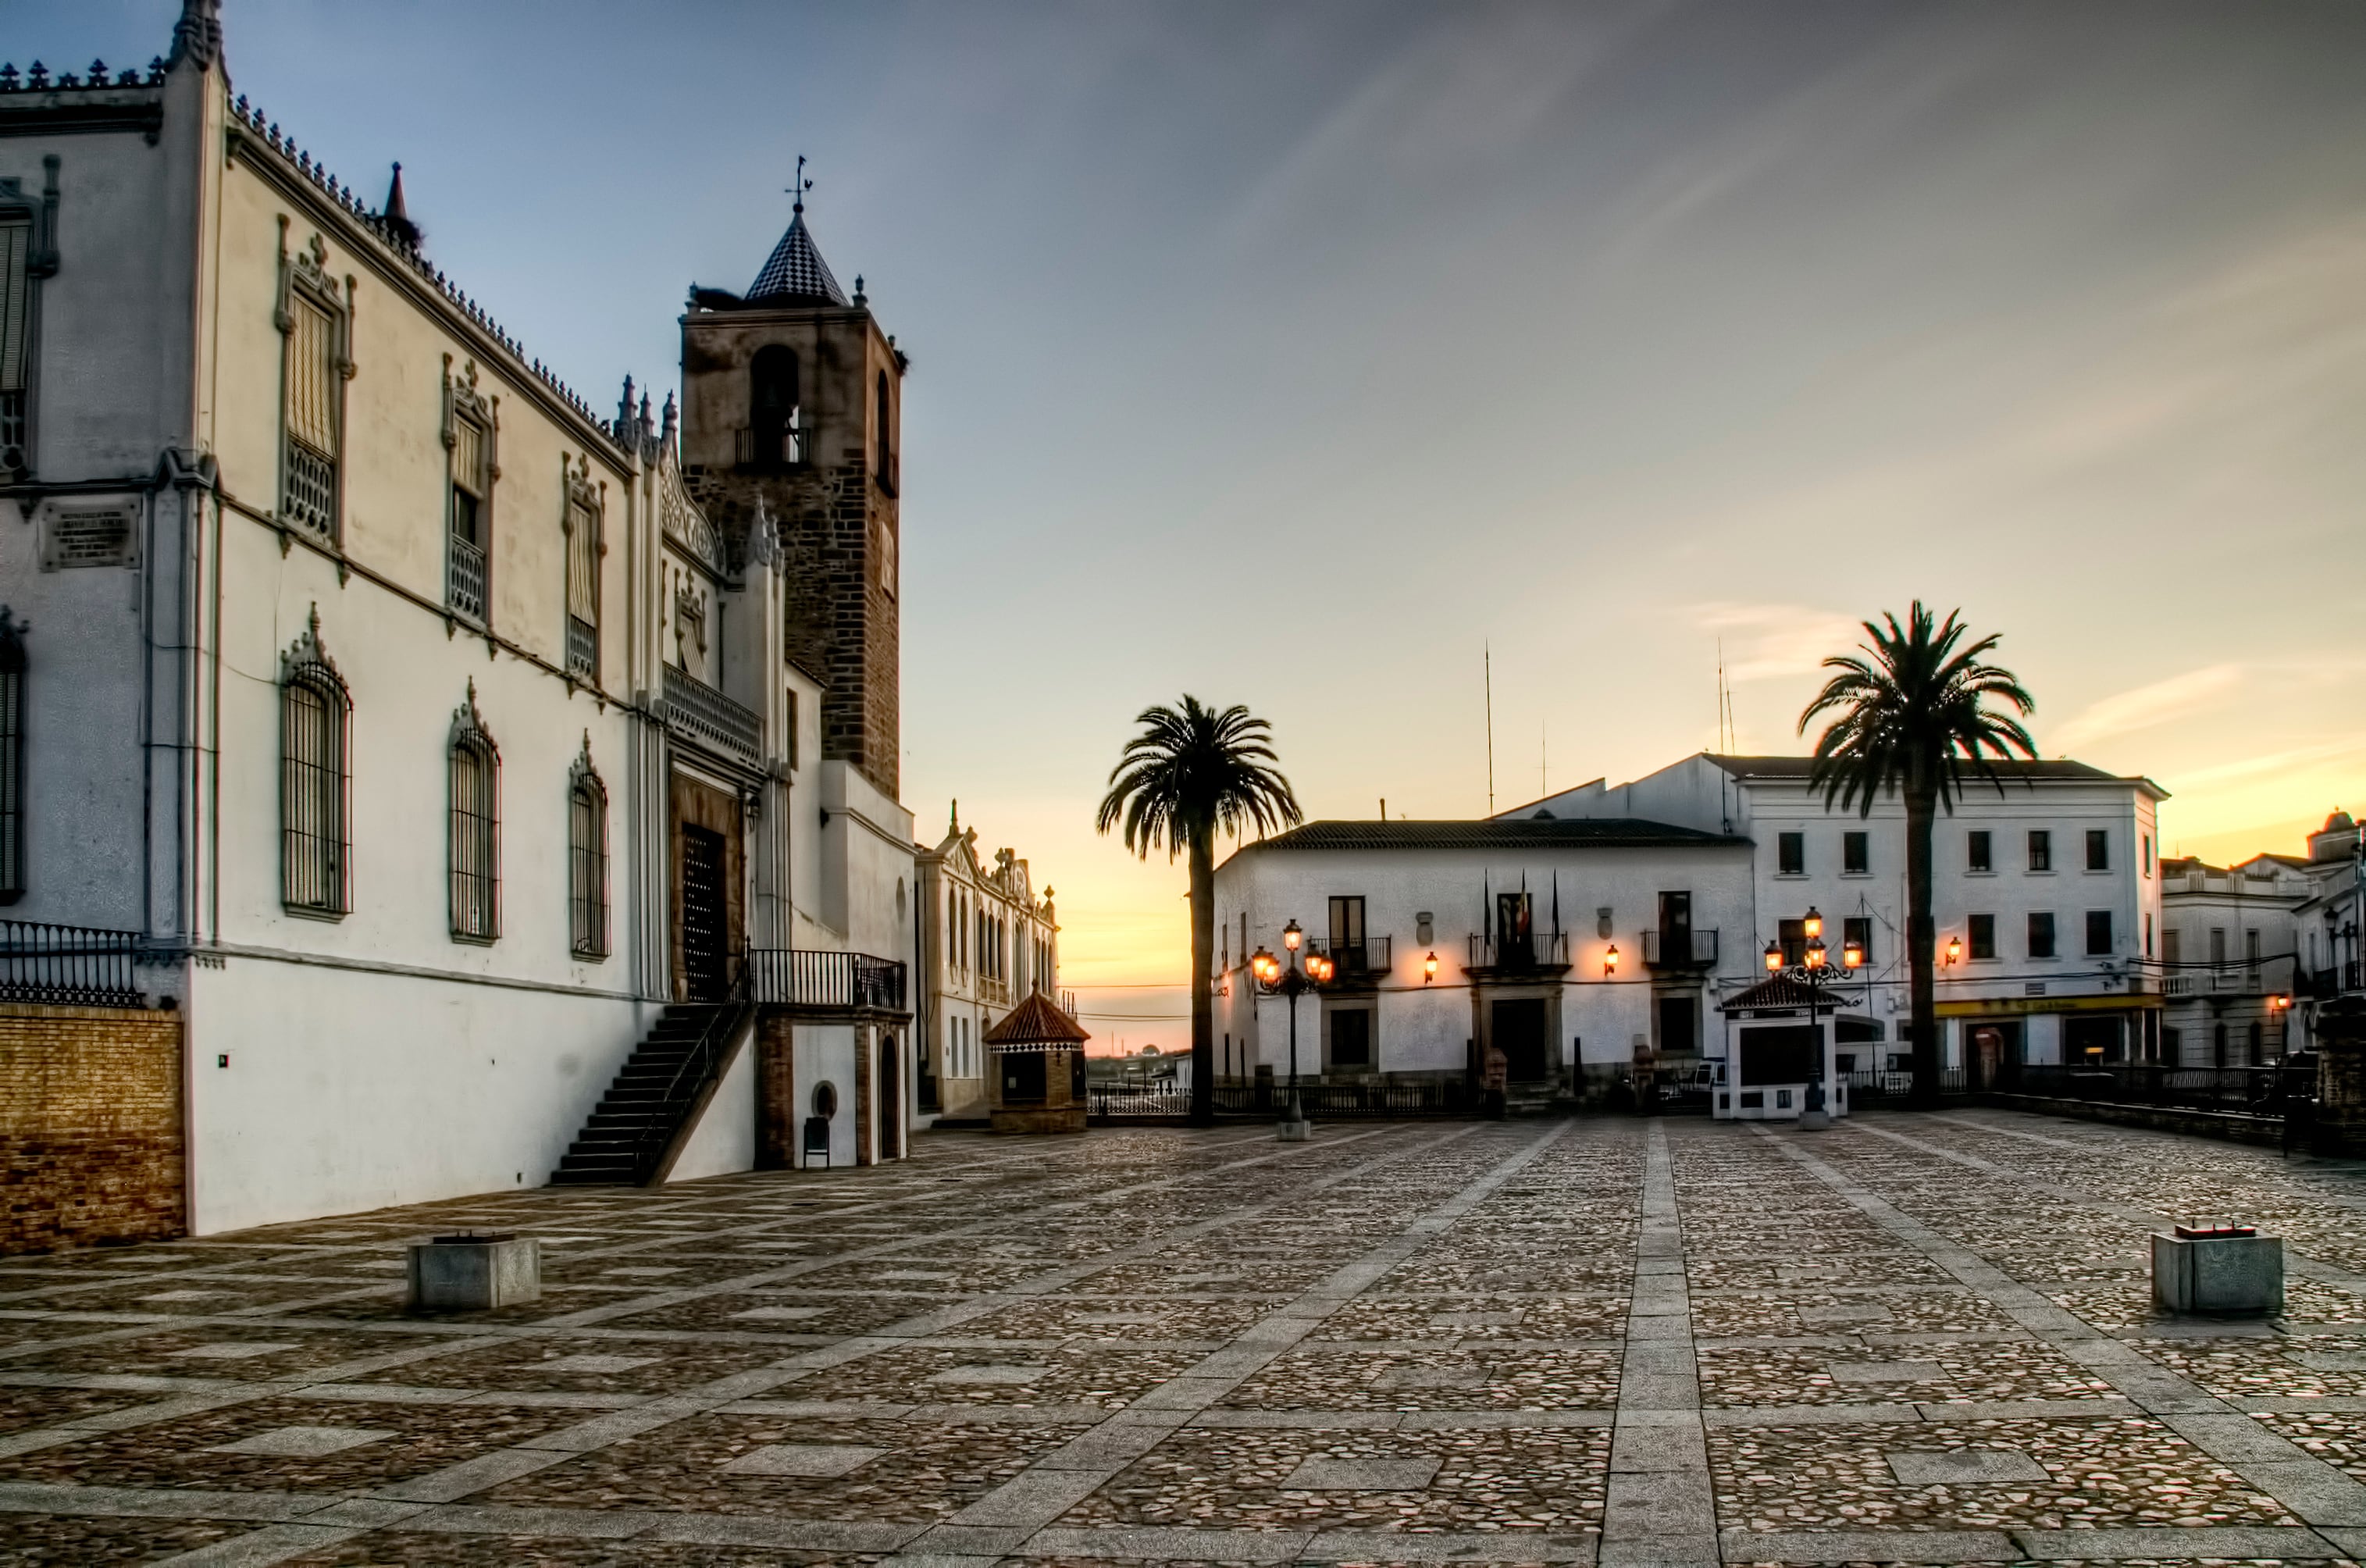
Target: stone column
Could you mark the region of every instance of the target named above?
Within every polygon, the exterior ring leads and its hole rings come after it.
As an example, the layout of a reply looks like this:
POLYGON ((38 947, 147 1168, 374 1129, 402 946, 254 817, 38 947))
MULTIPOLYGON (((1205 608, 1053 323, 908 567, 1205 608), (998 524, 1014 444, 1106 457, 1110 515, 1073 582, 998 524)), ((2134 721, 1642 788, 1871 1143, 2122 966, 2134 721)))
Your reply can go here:
POLYGON ((759 1107, 757 1165, 760 1169, 794 1168, 798 1162, 805 1107, 799 1103, 794 1078, 794 1025, 786 1016, 767 1012, 760 1014, 756 1037, 759 1107))
POLYGON ((2318 1062, 2318 1104, 2315 1145, 2317 1153, 2354 1157, 2366 1156, 2366 997, 2337 998, 2318 1009, 2315 1029, 2318 1062))

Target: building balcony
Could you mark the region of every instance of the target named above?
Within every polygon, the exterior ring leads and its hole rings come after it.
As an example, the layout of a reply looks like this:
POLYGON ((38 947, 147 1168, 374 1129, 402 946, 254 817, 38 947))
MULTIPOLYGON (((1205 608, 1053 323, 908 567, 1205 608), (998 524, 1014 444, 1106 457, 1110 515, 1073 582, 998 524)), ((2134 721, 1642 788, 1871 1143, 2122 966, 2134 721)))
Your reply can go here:
POLYGON ((139 932, 0 919, 0 1002, 128 1008, 142 1006, 142 996, 135 976, 135 964, 141 950, 139 932))
POLYGON ((668 727, 707 747, 754 767, 761 759, 761 725, 756 714, 677 667, 668 665, 663 668, 661 715, 668 727))
POLYGON ((803 466, 807 463, 811 428, 792 423, 778 429, 760 431, 749 426, 735 430, 735 460, 741 468, 775 468, 803 466))
POLYGON ((1647 929, 1642 934, 1642 962, 1647 968, 1673 970, 1707 970, 1716 968, 1719 955, 1718 932, 1717 929, 1677 931, 1647 929))
POLYGON ((456 536, 449 538, 447 564, 447 604, 454 611, 481 624, 485 621, 488 589, 488 566, 485 552, 476 545, 456 536))
POLYGON ((2212 966, 2174 969, 2164 976, 2161 994, 2168 998, 2257 996, 2266 993, 2265 977, 2261 968, 2251 966, 2212 966))
POLYGON ((753 949, 746 956, 751 999, 758 1003, 814 1013, 868 1011, 903 1012, 906 1006, 906 965, 900 962, 858 953, 783 949, 753 949))
POLYGON ((1568 969, 1570 963, 1567 933, 1532 933, 1492 938, 1474 934, 1470 939, 1470 968, 1504 974, 1556 972, 1568 969))
POLYGON ((1308 951, 1327 955, 1335 966, 1339 979, 1346 981, 1375 979, 1386 976, 1392 969, 1392 937, 1383 935, 1352 942, 1308 939, 1308 951))

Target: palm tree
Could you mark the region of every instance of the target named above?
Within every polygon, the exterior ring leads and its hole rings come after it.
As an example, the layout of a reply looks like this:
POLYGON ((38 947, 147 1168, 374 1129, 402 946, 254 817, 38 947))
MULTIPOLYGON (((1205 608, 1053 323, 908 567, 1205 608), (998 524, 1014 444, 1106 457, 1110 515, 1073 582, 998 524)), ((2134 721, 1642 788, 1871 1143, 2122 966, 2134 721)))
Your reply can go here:
POLYGON ((1142 731, 1126 744, 1097 813, 1096 829, 1104 835, 1121 821, 1123 842, 1145 860, 1155 845, 1163 845, 1170 857, 1188 854, 1191 921, 1192 1120, 1212 1122, 1213 1054, 1211 968, 1214 943, 1213 865, 1216 837, 1252 826, 1261 831, 1301 821, 1303 815, 1267 739, 1271 727, 1237 704, 1220 713, 1186 694, 1178 707, 1152 706, 1137 716, 1142 731))
POLYGON ((1808 787, 1821 790, 1828 811, 1835 802, 1868 817, 1876 797, 1895 793, 1903 798, 1908 826, 1909 948, 1914 1101, 1926 1106, 1936 1099, 1940 1064, 1935 1014, 1932 898, 1932 831, 1937 809, 1952 810, 1966 769, 2003 789, 1985 752, 2007 759, 2015 749, 2033 760, 2037 751, 2018 719, 1983 705, 1992 700, 2028 716, 2035 705, 2012 671, 1980 661, 2000 640, 1993 635, 1959 649, 1968 631, 1956 610, 1934 629, 1932 613, 1914 601, 1905 627, 1885 612, 1886 630, 1867 620, 1864 655, 1827 657, 1822 667, 1838 671, 1799 716, 1801 734, 1820 713, 1837 714, 1817 741, 1808 787))

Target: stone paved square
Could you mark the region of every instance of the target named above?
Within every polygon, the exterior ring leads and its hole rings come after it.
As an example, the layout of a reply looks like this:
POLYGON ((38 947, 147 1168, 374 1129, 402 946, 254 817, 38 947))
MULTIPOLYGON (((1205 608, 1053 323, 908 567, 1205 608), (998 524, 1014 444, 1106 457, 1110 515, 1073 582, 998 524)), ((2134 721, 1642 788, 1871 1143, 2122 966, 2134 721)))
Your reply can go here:
POLYGON ((2236 1145, 1969 1109, 1924 1117, 1875 1112, 1814 1135, 1680 1119, 1343 1124, 1286 1146, 1259 1128, 1121 1130, 1041 1143, 936 1133, 899 1166, 735 1177, 648 1190, 532 1190, 222 1237, 0 1263, 0 1562, 160 1561, 205 1548, 258 1563, 876 1563, 896 1556, 1031 1564, 1337 1562, 1586 1562, 1644 1520, 1673 1558, 1706 1562, 2354 1562, 2366 1535, 2366 1176, 2236 1145), (2150 1309, 2141 1247, 2196 1170, 2215 1204, 2270 1217, 2291 1242, 2288 1315, 2239 1325, 2171 1323, 2150 1309), (401 1305, 404 1244, 461 1223, 542 1235, 559 1264, 544 1301, 502 1312, 419 1319, 401 1305))

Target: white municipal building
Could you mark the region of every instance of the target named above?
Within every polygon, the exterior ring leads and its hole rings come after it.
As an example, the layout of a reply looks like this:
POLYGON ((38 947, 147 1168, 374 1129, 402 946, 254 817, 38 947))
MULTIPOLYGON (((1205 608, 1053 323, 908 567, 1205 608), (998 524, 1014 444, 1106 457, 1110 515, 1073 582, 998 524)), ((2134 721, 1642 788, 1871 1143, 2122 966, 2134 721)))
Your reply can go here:
MULTIPOLYGON (((1290 1003, 1255 983, 1246 961, 1261 948, 1279 955, 1291 921, 1335 970, 1320 992, 1297 1002, 1298 1073, 1331 1083, 1471 1085, 1496 1071, 1512 1103, 1598 1102, 1639 1081, 1698 1083, 1714 1114, 1785 1119, 1804 1110, 1805 1070, 1768 1077, 1742 1048, 1753 1029, 1794 1029, 1803 1002, 1765 974, 1769 944, 1792 966, 1805 955, 1811 911, 1831 954, 1854 942, 1865 962, 1817 998, 1827 1082, 1893 1089, 1909 1065, 1904 809, 1893 796, 1865 816, 1831 810, 1808 789, 1809 758, 1702 754, 1617 787, 1598 781, 1476 821, 1329 820, 1245 845, 1218 868, 1217 1068, 1229 1080, 1290 1074, 1290 1003)), ((1998 763, 2002 788, 1971 779, 1933 838, 1943 1063, 1988 1085, 2017 1066, 2161 1059, 2158 784, 2066 761, 1998 763)))

